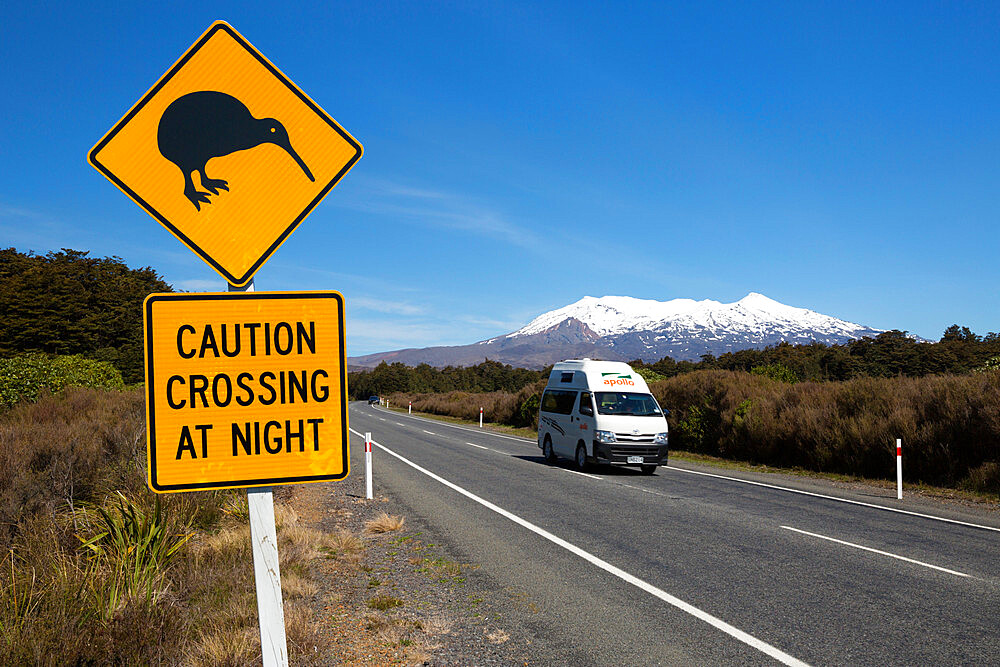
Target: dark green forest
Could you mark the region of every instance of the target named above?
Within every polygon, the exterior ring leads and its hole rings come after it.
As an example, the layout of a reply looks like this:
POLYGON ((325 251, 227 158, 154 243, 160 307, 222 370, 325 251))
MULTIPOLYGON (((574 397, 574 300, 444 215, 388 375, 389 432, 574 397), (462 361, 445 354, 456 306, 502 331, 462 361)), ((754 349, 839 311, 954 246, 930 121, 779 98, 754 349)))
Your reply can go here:
POLYGON ((1000 334, 994 333, 980 336, 963 327, 953 325, 946 329, 938 342, 921 342, 898 330, 884 332, 873 338, 866 338, 839 345, 816 343, 805 345, 781 344, 761 350, 743 350, 718 356, 706 355, 698 362, 677 362, 668 357, 652 364, 632 362, 636 366, 648 368, 666 377, 670 377, 694 370, 736 370, 751 371, 755 368, 778 365, 790 370, 798 381, 842 381, 860 377, 918 377, 947 374, 962 375, 982 367, 992 358, 1000 355, 1000 334))
POLYGON ((174 291, 151 267, 131 269, 118 257, 91 258, 88 252, 68 249, 41 255, 19 252, 13 248, 0 249, 0 358, 31 352, 64 355, 78 354, 88 358, 111 363, 120 371, 126 383, 142 382, 143 378, 143 343, 142 302, 149 293, 174 291))

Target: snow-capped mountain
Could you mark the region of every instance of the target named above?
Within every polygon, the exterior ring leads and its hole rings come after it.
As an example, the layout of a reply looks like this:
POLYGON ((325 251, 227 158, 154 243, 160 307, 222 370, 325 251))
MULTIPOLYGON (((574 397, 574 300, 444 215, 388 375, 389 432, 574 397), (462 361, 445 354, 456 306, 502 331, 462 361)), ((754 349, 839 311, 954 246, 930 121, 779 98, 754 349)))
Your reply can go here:
POLYGON ((650 363, 668 356, 678 360, 696 360, 706 353, 718 354, 749 348, 761 348, 785 341, 794 344, 816 342, 836 344, 879 334, 880 330, 852 323, 806 309, 785 305, 757 293, 751 293, 739 301, 726 304, 711 300, 676 299, 662 302, 621 296, 587 297, 565 307, 544 313, 513 333, 465 346, 412 349, 353 358, 348 361, 353 366, 375 366, 381 361, 399 361, 411 365, 426 363, 437 366, 477 364, 487 358, 521 367, 542 367, 563 359, 583 356, 615 360, 641 359, 650 363))

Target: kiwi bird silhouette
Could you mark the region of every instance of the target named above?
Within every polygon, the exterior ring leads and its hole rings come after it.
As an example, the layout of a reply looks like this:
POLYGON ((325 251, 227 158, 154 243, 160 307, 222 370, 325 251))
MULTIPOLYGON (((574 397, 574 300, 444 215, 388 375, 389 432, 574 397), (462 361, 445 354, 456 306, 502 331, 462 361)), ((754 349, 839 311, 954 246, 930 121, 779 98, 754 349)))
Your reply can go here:
POLYGON ((205 172, 206 163, 212 158, 255 147, 265 143, 275 144, 283 149, 296 161, 310 181, 316 181, 307 165, 292 147, 286 129, 274 118, 255 119, 245 104, 229 94, 213 91, 199 91, 183 95, 172 102, 164 112, 159 122, 157 137, 159 152, 181 170, 184 176, 184 194, 200 212, 202 202, 210 203, 209 193, 196 190, 191 173, 198 171, 203 188, 217 196, 220 190, 230 190, 226 180, 209 178, 205 172))

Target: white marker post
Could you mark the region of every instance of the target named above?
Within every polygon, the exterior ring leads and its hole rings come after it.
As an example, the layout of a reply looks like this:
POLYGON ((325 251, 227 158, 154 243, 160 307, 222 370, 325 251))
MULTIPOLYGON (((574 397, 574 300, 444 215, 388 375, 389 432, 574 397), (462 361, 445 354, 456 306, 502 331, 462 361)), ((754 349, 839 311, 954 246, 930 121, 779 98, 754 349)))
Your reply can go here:
POLYGON ((366 498, 370 500, 373 499, 373 486, 372 463, 372 441, 370 432, 365 432, 365 444, 366 486, 366 498))
MULTIPOLYGON (((267 487, 247 488, 247 495, 252 544, 262 657, 264 667, 288 667, 288 658, 284 619, 272 487, 267 487)), ((235 292, 255 291, 252 278, 243 288, 228 285, 228 291, 235 292)))
POLYGON ((480 408, 479 421, 479 427, 482 428, 483 426, 483 407, 480 408))
POLYGON ((408 405, 408 414, 412 414, 412 401, 410 401, 408 405))
POLYGON ((902 474, 901 441, 901 439, 896 439, 896 452, 897 474, 897 499, 902 500, 902 487, 903 483, 902 474))

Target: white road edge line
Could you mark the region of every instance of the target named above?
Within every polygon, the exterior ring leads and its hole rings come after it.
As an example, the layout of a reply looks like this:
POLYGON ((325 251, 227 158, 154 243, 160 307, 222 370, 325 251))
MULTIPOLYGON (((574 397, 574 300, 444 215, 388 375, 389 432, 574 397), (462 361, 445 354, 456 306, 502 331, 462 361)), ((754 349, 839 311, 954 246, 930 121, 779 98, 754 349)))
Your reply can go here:
MULTIPOLYGON (((636 577, 518 516, 441 477, 398 454, 378 442, 372 441, 373 445, 411 467, 485 507, 578 556, 597 567, 685 612, 759 651, 786 665, 798 667, 808 667, 808 664, 753 636, 636 577)), ((351 433, 363 437, 361 433, 350 429, 351 433)))
POLYGON ((814 533, 783 525, 781 528, 799 533, 821 539, 867 551, 926 567, 961 577, 970 577, 970 575, 909 558, 888 552, 837 539, 814 533))
POLYGON ((578 471, 565 468, 560 468, 561 470, 578 475, 586 477, 593 479, 601 480, 604 479, 598 476, 578 471))
POLYGON ((710 477, 752 485, 815 497, 892 512, 981 529, 1000 533, 1000 528, 952 519, 870 503, 780 486, 721 475, 671 466, 662 466, 660 469, 710 477))

